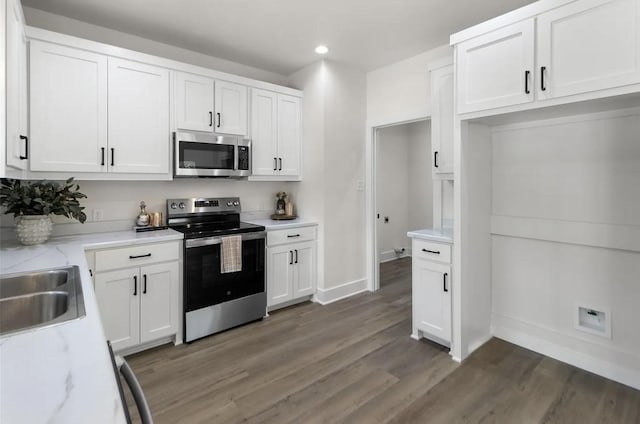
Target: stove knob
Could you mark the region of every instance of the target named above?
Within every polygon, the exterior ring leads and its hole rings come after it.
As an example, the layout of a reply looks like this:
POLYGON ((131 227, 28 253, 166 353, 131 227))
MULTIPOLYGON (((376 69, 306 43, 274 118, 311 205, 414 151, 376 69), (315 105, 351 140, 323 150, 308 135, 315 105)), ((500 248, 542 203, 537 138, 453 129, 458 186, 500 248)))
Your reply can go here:
POLYGON ((233 204, 233 205, 237 207, 238 205, 239 207, 239 202, 238 201, 234 201, 233 204))
POLYGON ((177 204, 175 203, 171 203, 170 208, 173 209, 177 209, 177 204))
POLYGON ((233 202, 229 201, 225 204, 229 207, 233 206, 233 202))
POLYGON ((184 202, 180 202, 178 206, 179 206, 180 209, 184 209, 185 208, 185 204, 184 202))

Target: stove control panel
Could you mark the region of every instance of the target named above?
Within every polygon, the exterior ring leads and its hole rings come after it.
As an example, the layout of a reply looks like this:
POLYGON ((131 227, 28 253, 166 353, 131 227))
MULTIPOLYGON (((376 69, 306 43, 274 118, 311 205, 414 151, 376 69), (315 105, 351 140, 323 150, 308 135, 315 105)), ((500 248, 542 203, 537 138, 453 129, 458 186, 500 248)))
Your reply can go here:
POLYGON ((167 217, 175 216, 196 215, 207 213, 241 213, 241 208, 240 199, 237 197, 231 197, 227 198, 201 198, 179 199, 167 199, 167 217))

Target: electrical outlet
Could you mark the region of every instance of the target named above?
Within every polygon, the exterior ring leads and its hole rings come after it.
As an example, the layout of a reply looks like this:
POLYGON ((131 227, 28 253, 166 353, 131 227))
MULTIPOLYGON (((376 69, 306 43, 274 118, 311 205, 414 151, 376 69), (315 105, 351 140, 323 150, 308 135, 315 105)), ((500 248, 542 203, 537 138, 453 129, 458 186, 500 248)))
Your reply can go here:
POLYGON ((92 214, 92 219, 94 222, 101 221, 104 219, 104 213, 103 209, 93 209, 92 214))

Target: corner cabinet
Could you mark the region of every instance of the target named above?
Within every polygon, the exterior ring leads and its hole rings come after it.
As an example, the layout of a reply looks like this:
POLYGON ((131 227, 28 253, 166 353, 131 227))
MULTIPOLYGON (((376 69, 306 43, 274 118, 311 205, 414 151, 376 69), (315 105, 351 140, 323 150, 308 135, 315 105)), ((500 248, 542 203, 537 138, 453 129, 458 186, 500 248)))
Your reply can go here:
POLYGON ((640 0, 581 0, 570 2, 528 18, 462 41, 455 44, 457 61, 457 112, 461 114, 535 102, 537 107, 545 106, 545 101, 579 94, 594 93, 579 100, 637 92, 637 87, 626 90, 620 88, 640 84, 640 0), (593 93, 614 88, 619 90, 612 92, 593 93))
POLYGON ((171 241, 130 247, 98 250, 94 252, 94 283, 97 301, 105 333, 116 351, 135 348, 154 341, 173 338, 174 343, 179 343, 179 303, 180 265, 179 258, 181 241, 171 241))
POLYGON ((19 0, 7 0, 6 5, 6 165, 23 170, 28 168, 29 144, 28 136, 27 71, 27 41, 24 29, 24 21, 19 0))
POLYGON ((446 243, 440 243, 414 238, 412 242, 412 338, 417 339, 424 337, 450 347, 451 338, 451 245, 446 243))
POLYGON ((432 165, 432 170, 435 177, 441 179, 453 178, 453 156, 454 104, 454 75, 453 66, 451 64, 430 70, 431 85, 431 104, 432 108, 431 127, 432 165))
POLYGON ((309 299, 315 293, 317 276, 316 226, 308 226, 277 230, 268 230, 267 235, 267 308, 271 310, 309 299))
POLYGON ((296 181, 300 179, 301 173, 301 98, 259 89, 251 89, 251 118, 252 160, 252 176, 256 176, 263 180, 296 181))
POLYGON ((175 109, 178 129, 248 136, 248 92, 246 86, 229 82, 216 80, 203 76, 180 72, 176 72, 176 98, 175 109))

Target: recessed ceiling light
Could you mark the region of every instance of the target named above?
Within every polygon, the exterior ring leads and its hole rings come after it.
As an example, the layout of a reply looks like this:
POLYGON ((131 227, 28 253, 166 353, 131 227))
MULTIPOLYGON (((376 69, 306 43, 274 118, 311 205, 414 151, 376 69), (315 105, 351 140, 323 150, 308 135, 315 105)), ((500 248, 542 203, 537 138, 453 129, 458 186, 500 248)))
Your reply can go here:
POLYGON ((329 49, 325 46, 324 45, 320 45, 315 48, 315 52, 319 54, 324 54, 328 53, 329 49))

